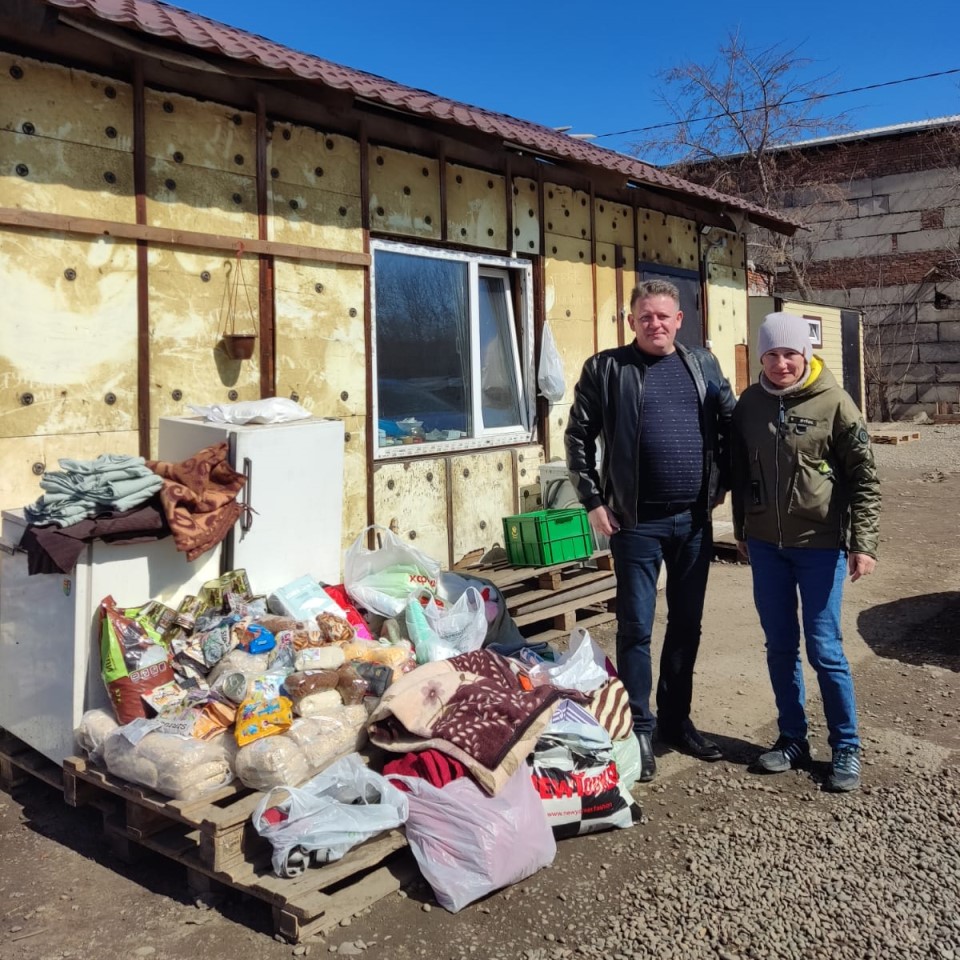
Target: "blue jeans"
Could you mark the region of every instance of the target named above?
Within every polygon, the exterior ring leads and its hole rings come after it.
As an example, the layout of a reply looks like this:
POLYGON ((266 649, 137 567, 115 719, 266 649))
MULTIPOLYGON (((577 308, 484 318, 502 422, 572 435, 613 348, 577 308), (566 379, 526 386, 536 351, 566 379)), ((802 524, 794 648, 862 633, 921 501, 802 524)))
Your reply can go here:
POLYGON ((635 732, 651 733, 656 725, 649 706, 652 687, 651 639, 661 562, 666 564, 667 625, 661 658, 657 694, 658 723, 662 731, 676 731, 690 716, 693 672, 700 641, 702 613, 712 549, 712 527, 707 512, 687 510, 674 515, 641 520, 634 529, 621 529, 609 540, 617 577, 617 670, 629 696, 635 732))
POLYGON ((756 607, 765 636, 767 665, 776 702, 780 734, 794 739, 806 739, 805 690, 799 648, 798 592, 800 604, 807 659, 816 672, 820 688, 831 748, 859 746, 855 699, 851 671, 843 650, 840 618, 843 586, 847 570, 847 555, 842 549, 780 548, 769 542, 750 539, 748 543, 756 607))

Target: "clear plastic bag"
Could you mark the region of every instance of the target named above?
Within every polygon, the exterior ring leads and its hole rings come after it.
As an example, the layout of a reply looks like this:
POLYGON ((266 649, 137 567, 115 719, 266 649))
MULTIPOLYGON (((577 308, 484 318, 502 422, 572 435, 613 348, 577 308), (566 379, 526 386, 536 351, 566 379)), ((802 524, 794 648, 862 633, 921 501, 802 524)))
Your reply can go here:
POLYGON ((367 610, 384 617, 396 617, 402 613, 410 596, 426 588, 432 592, 436 590, 440 569, 439 563, 406 543, 386 527, 367 527, 347 550, 344 559, 344 583, 347 593, 354 602, 367 610), (369 550, 365 544, 367 532, 374 528, 381 539, 381 549, 369 550))
POLYGON ((189 409, 201 416, 208 422, 236 424, 257 424, 280 423, 306 419, 312 416, 310 412, 291 399, 282 397, 272 397, 250 401, 242 401, 230 404, 217 404, 206 406, 188 405, 189 409))
POLYGON ((562 361, 549 322, 545 322, 542 333, 541 344, 541 353, 537 381, 540 393, 551 403, 556 403, 563 399, 565 391, 564 371, 562 361))
POLYGON ((462 777, 439 788, 418 777, 392 777, 409 788, 409 813, 405 830, 408 841, 425 879, 429 882, 439 903, 453 913, 493 891, 520 881, 552 863, 556 854, 556 842, 526 765, 522 763, 499 794, 489 797, 468 777, 462 777))
POLYGON ((253 827, 273 845, 272 863, 277 876, 294 876, 302 871, 305 855, 316 865, 339 860, 353 847, 375 835, 402 825, 408 817, 408 798, 384 777, 366 767, 358 755, 354 753, 339 760, 300 787, 286 786, 271 789, 263 798, 252 816, 253 827))
POLYGON ((568 650, 553 663, 545 662, 534 666, 529 672, 530 679, 536 685, 546 683, 559 687, 577 690, 584 693, 591 693, 607 682, 610 676, 606 668, 606 657, 602 650, 597 646, 586 629, 579 627, 570 632, 568 650))
POLYGON ((408 604, 406 610, 406 625, 415 649, 418 664, 447 659, 462 654, 481 649, 487 632, 487 623, 483 598, 475 587, 467 587, 455 602, 442 608, 429 596, 422 605, 420 597, 414 597, 408 604))

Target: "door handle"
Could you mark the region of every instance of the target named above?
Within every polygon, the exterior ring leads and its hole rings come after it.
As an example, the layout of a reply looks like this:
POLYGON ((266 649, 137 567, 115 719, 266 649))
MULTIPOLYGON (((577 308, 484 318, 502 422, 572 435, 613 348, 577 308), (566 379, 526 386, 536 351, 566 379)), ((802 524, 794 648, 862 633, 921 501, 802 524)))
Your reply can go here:
POLYGON ((244 486, 243 497, 241 502, 242 510, 240 517, 240 524, 241 530, 245 533, 249 531, 252 526, 253 518, 252 497, 252 460, 248 457, 244 457, 242 472, 246 481, 244 486))

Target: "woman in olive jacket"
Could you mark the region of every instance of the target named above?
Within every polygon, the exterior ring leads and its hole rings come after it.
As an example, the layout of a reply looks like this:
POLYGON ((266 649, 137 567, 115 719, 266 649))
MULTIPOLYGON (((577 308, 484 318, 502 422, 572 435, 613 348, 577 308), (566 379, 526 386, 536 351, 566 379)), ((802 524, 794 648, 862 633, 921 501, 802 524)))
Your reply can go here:
POLYGON ((851 672, 842 647, 841 608, 843 585, 848 572, 852 582, 873 571, 876 561, 880 492, 869 436, 858 408, 811 348, 808 321, 790 314, 777 312, 766 317, 757 337, 762 369, 760 380, 743 392, 733 415, 733 510, 737 544, 750 558, 755 603, 766 639, 766 660, 778 711, 779 736, 773 747, 758 758, 757 767, 763 772, 780 772, 809 763, 797 598, 798 592, 807 658, 817 674, 832 748, 832 764, 826 787, 839 792, 859 787, 861 764, 855 700, 851 672))

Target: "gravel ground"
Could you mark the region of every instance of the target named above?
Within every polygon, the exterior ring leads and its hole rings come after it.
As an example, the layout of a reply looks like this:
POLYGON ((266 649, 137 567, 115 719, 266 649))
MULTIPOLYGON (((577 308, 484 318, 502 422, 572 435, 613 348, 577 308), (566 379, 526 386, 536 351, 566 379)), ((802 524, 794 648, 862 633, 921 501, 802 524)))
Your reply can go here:
POLYGON ((923 424, 877 423, 868 425, 872 434, 887 434, 920 433, 920 440, 897 444, 873 443, 874 455, 882 477, 893 471, 901 474, 925 470, 939 470, 945 472, 960 470, 960 424, 923 424))

